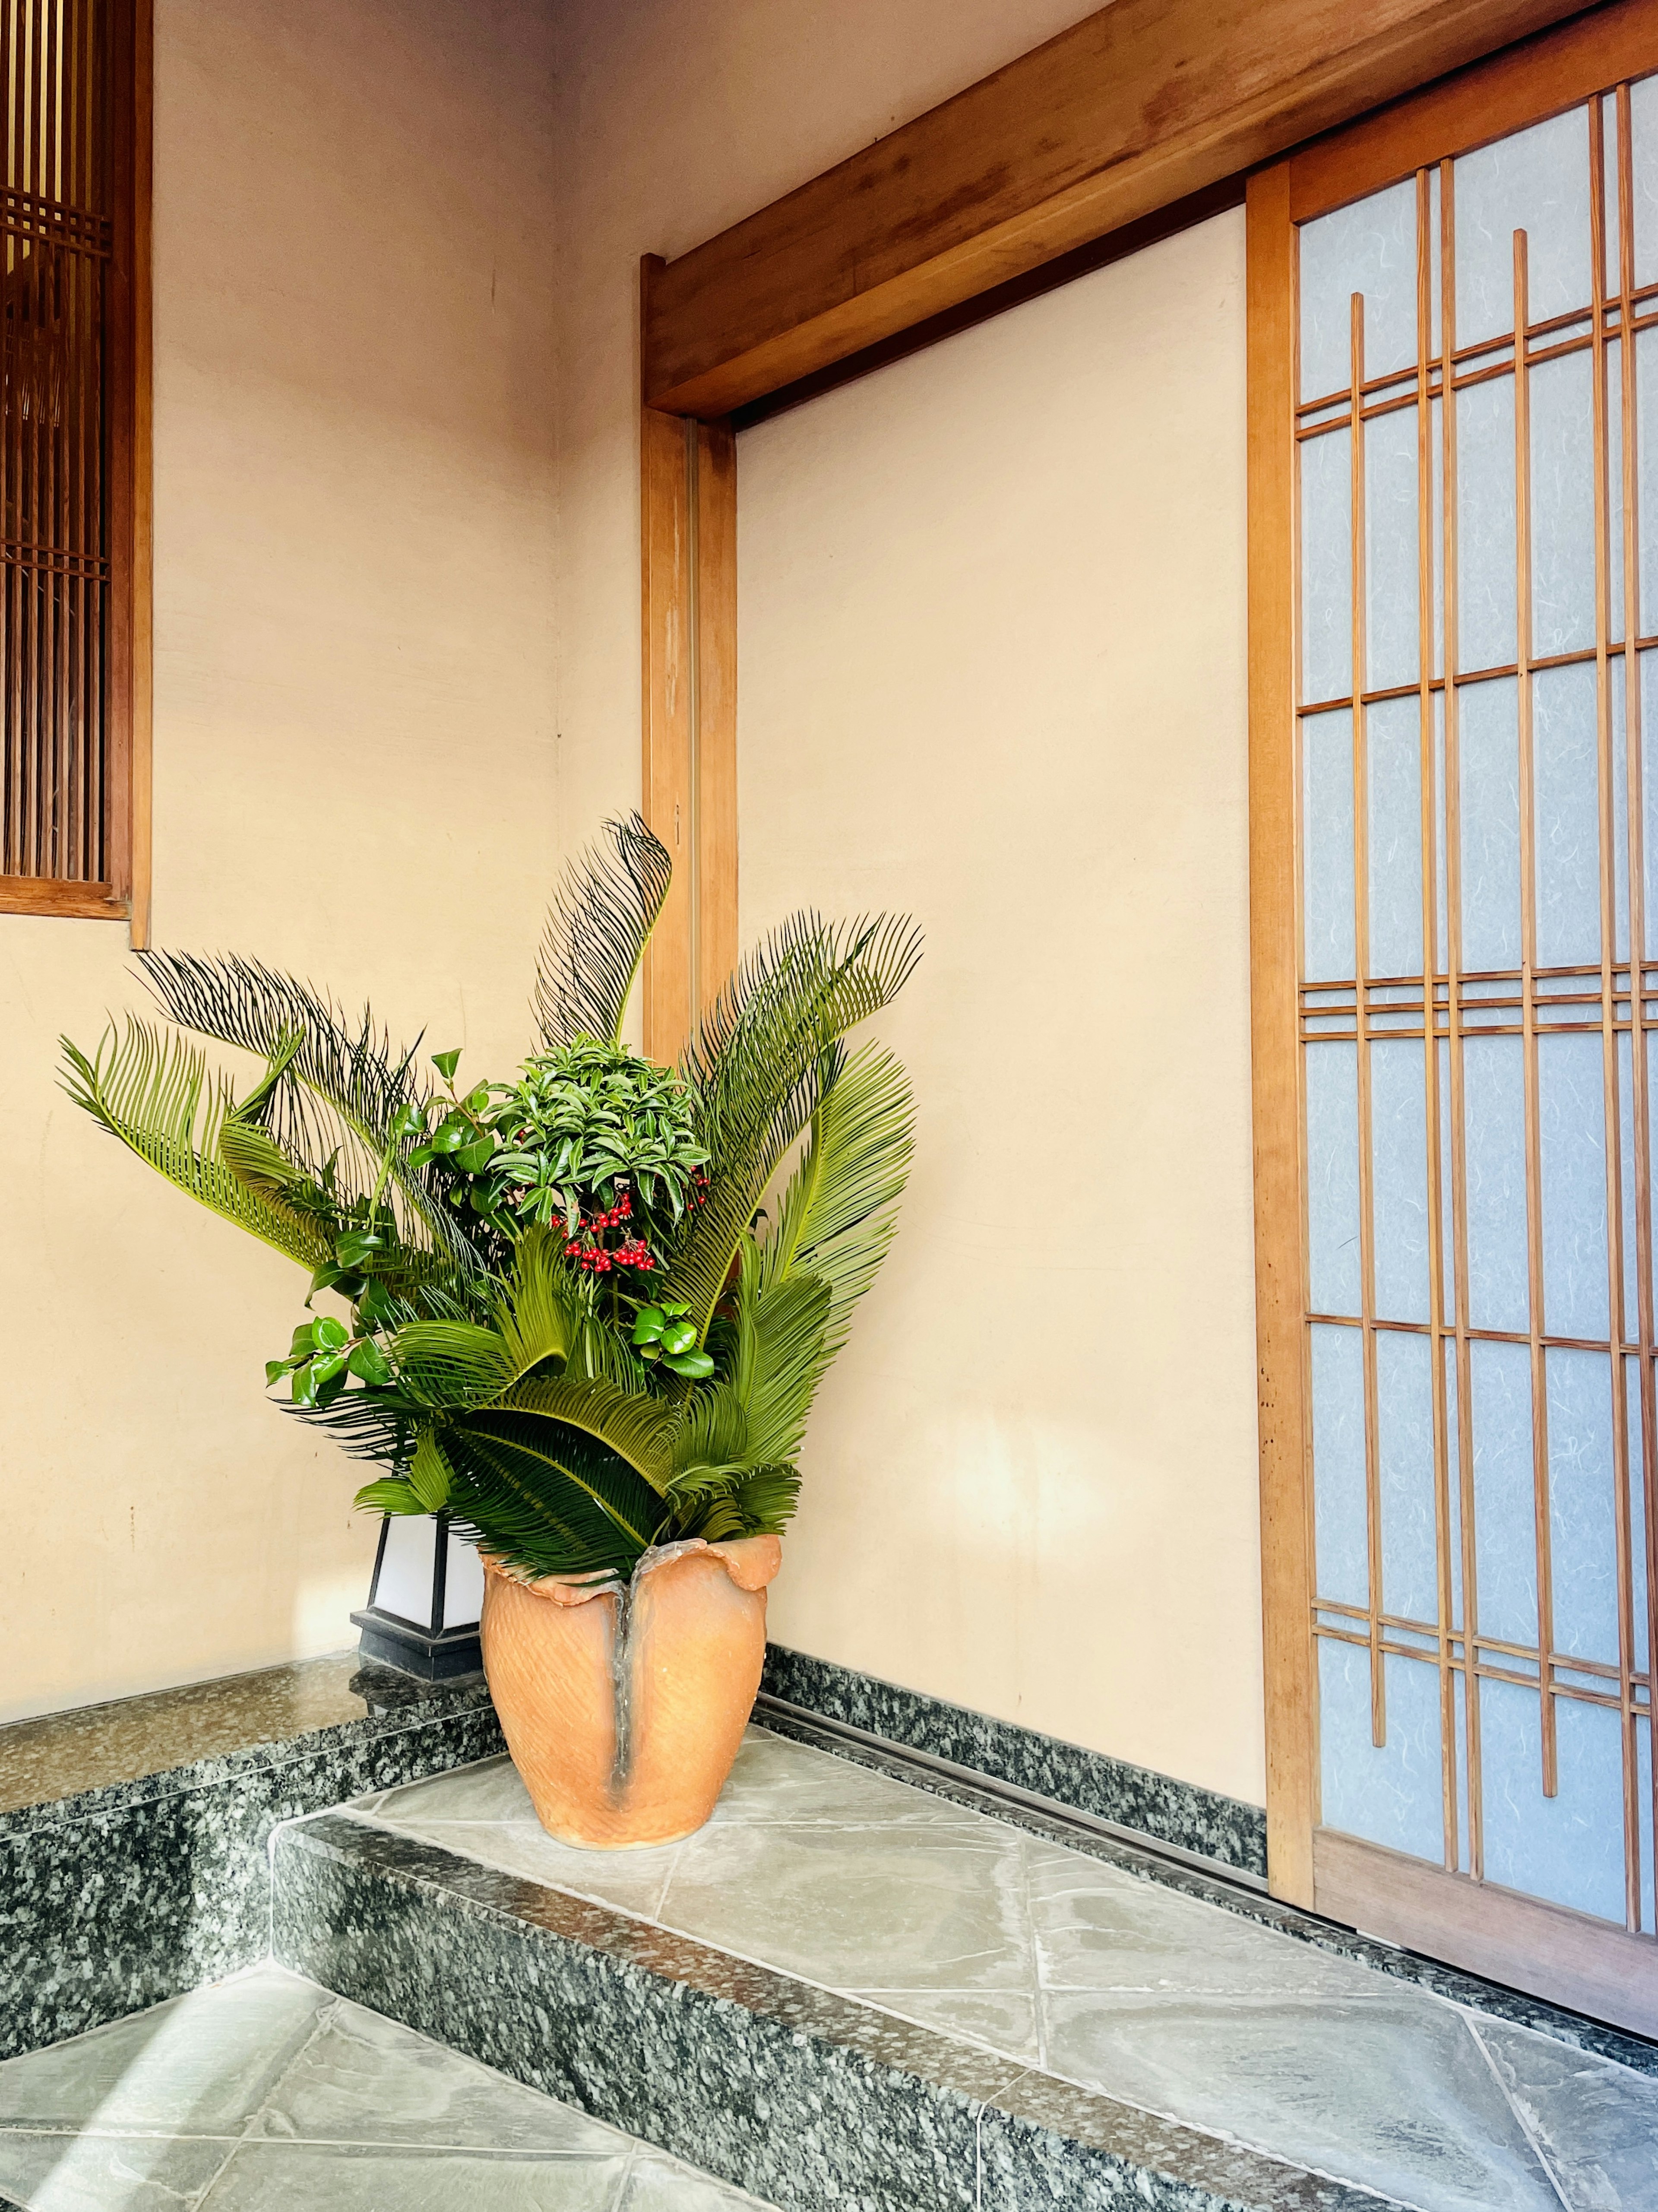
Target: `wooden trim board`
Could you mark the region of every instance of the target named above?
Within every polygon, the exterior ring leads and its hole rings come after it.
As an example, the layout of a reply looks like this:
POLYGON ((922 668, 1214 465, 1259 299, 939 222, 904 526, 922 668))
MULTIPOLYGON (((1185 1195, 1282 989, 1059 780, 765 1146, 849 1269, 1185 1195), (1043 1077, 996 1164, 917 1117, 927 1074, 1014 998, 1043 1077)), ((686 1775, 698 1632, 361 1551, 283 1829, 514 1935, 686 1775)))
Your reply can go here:
POLYGON ((1570 0, 1377 0, 1361 9, 1331 0, 1120 0, 656 271, 641 331, 643 400, 657 409, 717 419, 805 377, 1576 12, 1570 0))
POLYGON ((1315 1808, 1311 1533, 1306 1510, 1307 1412, 1302 1318, 1305 1305, 1300 1194, 1303 1179, 1297 1073, 1297 1005, 1295 779, 1291 641, 1295 633, 1291 529, 1293 293, 1287 178, 1282 166, 1251 180, 1248 202, 1248 440, 1250 913, 1256 1290, 1269 1881, 1274 1894, 1304 1906, 1312 1905, 1311 1839, 1315 1808))
MULTIPOLYGON (((674 880, 647 956, 644 975, 645 1050, 658 1060, 675 1060, 736 963, 738 880, 736 741, 736 441, 730 428, 645 408, 641 416, 642 702, 642 811, 674 861, 674 880)), ((641 270, 641 293, 647 300, 659 262, 648 256, 641 270)))

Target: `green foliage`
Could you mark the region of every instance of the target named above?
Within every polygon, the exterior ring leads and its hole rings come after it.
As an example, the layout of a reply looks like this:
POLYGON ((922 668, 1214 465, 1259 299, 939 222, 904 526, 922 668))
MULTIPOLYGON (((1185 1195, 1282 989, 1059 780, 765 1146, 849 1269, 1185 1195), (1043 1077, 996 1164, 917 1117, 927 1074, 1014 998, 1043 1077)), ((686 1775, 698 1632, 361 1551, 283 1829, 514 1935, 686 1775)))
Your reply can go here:
POLYGON ((65 1085, 74 1100, 169 1181, 296 1262, 343 1311, 308 1311, 265 1380, 288 1386, 289 1408, 377 1468, 356 1502, 381 1513, 446 1512, 492 1556, 529 1574, 626 1577, 649 1547, 689 1535, 717 1540, 782 1529, 799 1494, 798 1460, 814 1395, 890 1241, 913 1146, 912 1103, 902 1067, 878 1045, 849 1054, 842 1039, 902 988, 920 953, 913 925, 884 917, 842 926, 799 915, 744 959, 675 1072, 641 1060, 619 1042, 629 994, 671 874, 667 854, 635 815, 566 878, 544 942, 535 993, 542 1041, 515 1082, 458 1088, 459 1048, 431 1055, 440 1090, 364 1015, 355 1024, 309 987, 243 960, 141 955, 151 988, 177 1027, 253 1054, 262 1066, 241 1100, 189 1038, 131 1018, 89 1059, 65 1040, 65 1085), (798 1147, 768 1235, 761 1209, 768 1188, 798 1147))
POLYGON ((709 1154, 696 1138, 690 1096, 676 1074, 611 1043, 580 1038, 530 1058, 518 1084, 507 1087, 489 1120, 501 1148, 487 1164, 493 1181, 492 1203, 513 1207, 519 1223, 561 1220, 577 1258, 590 1267, 602 1255, 629 1254, 620 1264, 648 1271, 660 1263, 658 1250, 665 1224, 677 1223, 693 1203, 709 1154), (604 1232, 627 1224, 629 1234, 620 1247, 606 1245, 604 1232))

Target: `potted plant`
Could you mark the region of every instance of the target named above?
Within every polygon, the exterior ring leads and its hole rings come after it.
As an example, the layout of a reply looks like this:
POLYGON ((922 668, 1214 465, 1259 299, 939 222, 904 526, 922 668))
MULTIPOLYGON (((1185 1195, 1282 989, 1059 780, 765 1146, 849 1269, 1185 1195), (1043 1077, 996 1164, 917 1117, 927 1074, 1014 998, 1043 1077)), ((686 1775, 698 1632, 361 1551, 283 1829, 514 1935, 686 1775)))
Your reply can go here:
POLYGON ((763 1660, 765 1598, 799 1488, 799 1455, 812 1396, 890 1243, 912 1148, 911 1097, 901 1064, 878 1044, 848 1050, 847 1034, 892 999, 919 957, 919 933, 905 917, 837 925, 798 914, 746 956, 672 1070, 623 1044, 623 1017, 672 873, 667 853, 635 814, 568 875, 543 940, 534 1000, 540 1036, 515 1079, 460 1085, 457 1050, 432 1055, 435 1073, 306 985, 240 958, 138 955, 171 1030, 131 1016, 89 1056, 64 1040, 70 1096, 161 1175, 308 1271, 307 1315, 265 1374, 295 1413, 382 1469, 357 1495, 366 1510, 447 1515, 477 1545, 486 1573, 481 1633, 486 1670, 508 1746, 547 1830, 566 1842, 605 1849, 659 1844, 692 1832, 711 1813, 746 1724, 763 1660), (242 1048, 264 1064, 241 1096, 184 1031, 242 1048))

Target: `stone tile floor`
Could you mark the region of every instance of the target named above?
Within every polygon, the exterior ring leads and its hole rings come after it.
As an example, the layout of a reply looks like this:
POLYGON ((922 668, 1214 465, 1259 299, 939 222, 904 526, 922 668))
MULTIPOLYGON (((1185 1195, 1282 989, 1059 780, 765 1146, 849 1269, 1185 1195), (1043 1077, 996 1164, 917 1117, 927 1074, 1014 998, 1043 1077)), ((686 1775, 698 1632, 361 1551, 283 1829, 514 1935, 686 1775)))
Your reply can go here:
POLYGON ((0 2063, 0 2200, 42 2212, 278 2212, 278 2208, 329 2207, 331 2212, 765 2212, 750 2199, 559 2103, 274 1966, 264 1966, 64 2043, 0 2063))
POLYGON ((752 1729, 711 1824, 678 1847, 612 1855, 562 1847, 541 1831, 517 1774, 505 1759, 455 1771, 360 1802, 356 1815, 621 1910, 969 2040, 1043 2070, 1430 2212, 1658 2212, 1658 2081, 1482 2014, 829 1754, 752 1729))

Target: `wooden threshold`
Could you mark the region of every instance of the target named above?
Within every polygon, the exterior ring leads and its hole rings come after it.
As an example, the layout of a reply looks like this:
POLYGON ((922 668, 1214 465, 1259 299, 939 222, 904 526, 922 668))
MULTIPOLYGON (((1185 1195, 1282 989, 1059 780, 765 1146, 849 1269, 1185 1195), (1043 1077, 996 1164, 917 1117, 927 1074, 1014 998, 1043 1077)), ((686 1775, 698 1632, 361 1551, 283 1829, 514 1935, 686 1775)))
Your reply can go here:
POLYGON ((1322 1827, 1313 1837, 1314 1908, 1320 1914, 1380 1939, 1443 1960, 1489 1979, 1648 2037, 1658 2038, 1658 1938, 1631 1936, 1624 1927, 1461 1875, 1453 1874, 1379 1845, 1322 1827))

